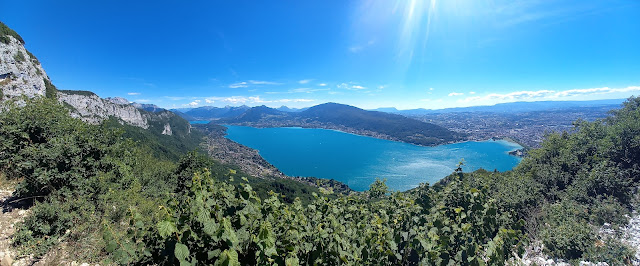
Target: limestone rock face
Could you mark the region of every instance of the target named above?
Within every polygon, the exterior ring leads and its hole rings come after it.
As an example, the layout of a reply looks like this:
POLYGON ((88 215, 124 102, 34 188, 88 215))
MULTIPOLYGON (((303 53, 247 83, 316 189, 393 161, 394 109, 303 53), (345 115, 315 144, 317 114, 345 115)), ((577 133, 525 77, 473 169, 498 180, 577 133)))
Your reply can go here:
MULTIPOLYGON (((23 44, 12 36, 7 36, 9 43, 0 42, 0 102, 16 99, 25 96, 29 98, 46 97, 46 83, 52 83, 39 62, 33 55, 26 50, 23 44)), ((80 118, 88 123, 97 124, 112 116, 116 117, 128 124, 144 128, 149 127, 146 116, 139 110, 133 106, 124 98, 103 99, 91 92, 59 91, 51 90, 61 103, 65 103, 72 108, 71 112, 72 116, 80 118)))
POLYGON ((164 129, 162 133, 164 135, 172 135, 171 127, 169 123, 167 123, 164 125, 164 129))
POLYGON ((8 45, 0 41, 0 88, 2 92, 0 95, 0 101, 6 100, 24 95, 30 98, 38 96, 45 96, 46 89, 45 86, 45 80, 49 81, 49 77, 46 74, 39 61, 26 50, 22 43, 17 40, 12 36, 7 36, 9 40, 8 45))
POLYGON ((126 123, 135 126, 147 129, 149 126, 147 119, 138 109, 131 105, 117 104, 111 101, 103 99, 94 94, 89 95, 85 94, 67 93, 62 91, 58 93, 58 100, 73 107, 71 112, 72 116, 77 117, 88 123, 97 124, 107 119, 111 116, 117 117, 126 123))
POLYGON ((120 97, 108 97, 104 99, 107 100, 113 103, 118 104, 125 105, 129 104, 129 101, 127 99, 120 97))

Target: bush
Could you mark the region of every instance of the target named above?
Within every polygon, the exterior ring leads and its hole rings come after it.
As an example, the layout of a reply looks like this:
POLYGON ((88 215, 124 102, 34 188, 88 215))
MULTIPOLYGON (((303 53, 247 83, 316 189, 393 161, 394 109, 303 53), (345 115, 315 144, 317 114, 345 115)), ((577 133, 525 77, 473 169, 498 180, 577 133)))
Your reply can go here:
POLYGON ((0 166, 9 179, 24 179, 17 188, 18 195, 22 197, 32 196, 41 197, 62 189, 75 192, 84 191, 88 179, 100 171, 105 171, 112 167, 107 161, 103 161, 106 155, 115 149, 117 137, 115 132, 102 130, 95 126, 88 125, 78 119, 72 118, 68 115, 68 111, 54 100, 42 98, 28 101, 24 107, 14 106, 7 111, 0 113, 0 166))
POLYGON ((19 51, 13 56, 14 60, 18 62, 22 62, 26 61, 26 59, 24 55, 21 51, 19 51))
POLYGON ((9 44, 10 40, 7 36, 12 36, 22 44, 24 44, 25 43, 21 36, 2 22, 0 22, 0 42, 7 44, 9 44))
POLYGON ((539 236, 549 254, 555 257, 571 260, 581 258, 584 252, 593 246, 596 239, 594 227, 587 222, 588 212, 586 207, 569 200, 558 203, 549 205, 543 207, 543 211, 546 215, 543 218, 539 236))
POLYGON ((58 90, 57 89, 47 78, 43 78, 43 80, 45 84, 45 97, 51 99, 57 99, 57 94, 58 90))

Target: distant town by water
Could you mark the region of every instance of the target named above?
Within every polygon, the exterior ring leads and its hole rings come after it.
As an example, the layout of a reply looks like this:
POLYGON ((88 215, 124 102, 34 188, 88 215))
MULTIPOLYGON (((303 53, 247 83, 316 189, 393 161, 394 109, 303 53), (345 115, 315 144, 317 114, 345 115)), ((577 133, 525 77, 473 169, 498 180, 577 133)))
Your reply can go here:
POLYGON ((404 191, 416 187, 421 183, 432 184, 453 172, 460 161, 464 160, 463 171, 468 172, 482 168, 491 171, 495 170, 502 171, 510 170, 520 162, 521 158, 509 155, 508 151, 523 148, 518 144, 502 140, 493 140, 474 142, 467 142, 429 147, 424 147, 405 143, 379 139, 351 134, 333 130, 301 128, 258 128, 238 126, 228 126, 227 138, 257 150, 263 158, 289 176, 310 176, 337 180, 343 182, 355 190, 360 191, 368 190, 369 186, 377 178, 386 179, 390 190, 404 191))

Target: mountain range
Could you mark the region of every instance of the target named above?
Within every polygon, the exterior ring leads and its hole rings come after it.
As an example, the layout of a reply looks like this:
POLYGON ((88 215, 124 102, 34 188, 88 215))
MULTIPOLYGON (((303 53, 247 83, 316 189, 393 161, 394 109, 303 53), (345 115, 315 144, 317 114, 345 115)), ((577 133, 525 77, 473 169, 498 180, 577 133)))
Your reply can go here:
POLYGON ((230 124, 263 127, 296 126, 301 127, 334 129, 352 133, 422 145, 436 145, 458 141, 465 139, 465 135, 451 131, 443 127, 409 118, 401 115, 374 111, 369 111, 347 105, 335 103, 326 103, 311 107, 305 110, 297 112, 286 112, 264 106, 252 107, 239 116, 219 119, 214 123, 223 124, 230 124))

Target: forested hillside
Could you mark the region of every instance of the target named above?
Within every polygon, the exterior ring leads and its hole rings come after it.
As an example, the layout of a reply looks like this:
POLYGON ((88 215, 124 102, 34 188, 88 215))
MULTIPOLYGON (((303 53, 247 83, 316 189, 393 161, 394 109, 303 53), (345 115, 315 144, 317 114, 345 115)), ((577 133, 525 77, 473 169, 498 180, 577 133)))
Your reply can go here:
POLYGON ((253 107, 242 114, 232 118, 224 118, 214 122, 221 124, 228 124, 269 127, 296 126, 300 127, 334 129, 357 134, 427 146, 443 144, 464 140, 466 135, 462 133, 457 133, 437 125, 405 117, 401 115, 372 111, 368 111, 348 105, 333 103, 326 103, 311 107, 303 111, 297 112, 286 112, 264 106, 253 107))
POLYGON ((32 202, 31 212, 13 237, 14 245, 27 254, 43 255, 52 247, 63 243, 73 250, 83 250, 68 254, 75 259, 106 264, 271 264, 294 265, 303 264, 394 265, 398 264, 469 265, 502 264, 516 255, 521 255, 525 247, 542 242, 548 255, 568 261, 606 261, 612 264, 631 264, 633 252, 619 237, 598 235, 598 230, 605 222, 616 228, 625 224, 631 209, 637 206, 636 189, 639 180, 640 130, 640 98, 631 98, 608 119, 595 122, 577 122, 575 134, 549 135, 541 149, 532 151, 515 170, 503 173, 480 171, 464 174, 464 164, 449 177, 433 186, 424 185, 410 191, 389 193, 382 181, 375 182, 369 191, 340 197, 305 185, 296 189, 286 184, 261 183, 229 166, 220 165, 203 156, 176 148, 183 158, 176 161, 153 150, 155 139, 150 137, 136 143, 122 136, 122 131, 105 124, 89 125, 68 115, 68 110, 51 100, 39 99, 27 102, 26 106, 12 106, 0 114, 0 170, 3 179, 18 182, 14 201, 32 202))

